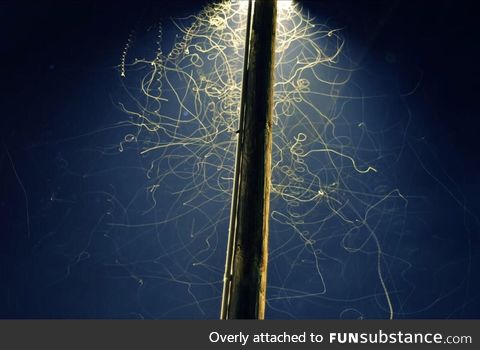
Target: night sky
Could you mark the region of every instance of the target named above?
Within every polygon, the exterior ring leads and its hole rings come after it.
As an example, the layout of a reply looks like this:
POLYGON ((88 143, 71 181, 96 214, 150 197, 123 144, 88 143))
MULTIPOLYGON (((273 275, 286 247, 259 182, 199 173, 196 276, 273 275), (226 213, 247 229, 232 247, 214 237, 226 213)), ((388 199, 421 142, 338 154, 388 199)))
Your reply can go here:
MULTIPOLYGON (((156 253, 148 235, 154 231, 126 230, 119 232, 112 226, 121 207, 125 207, 144 185, 146 177, 139 175, 140 161, 134 148, 120 155, 117 144, 125 132, 115 125, 126 118, 116 103, 126 96, 117 68, 130 35, 138 53, 147 50, 142 39, 149 27, 162 22, 167 47, 175 32, 170 19, 197 13, 206 1, 0 1, 1 146, 0 151, 0 318, 217 318, 221 285, 212 283, 207 290, 188 289, 171 279, 152 278, 157 271, 151 262, 156 253), (145 261, 144 265, 117 267, 114 262, 121 257, 125 261, 145 261)), ((480 318, 479 270, 480 266, 480 155, 477 136, 480 124, 477 107, 479 91, 480 65, 478 18, 473 1, 379 1, 329 0, 301 2, 306 12, 333 28, 341 28, 349 51, 361 68, 355 78, 369 94, 388 96, 380 103, 388 105, 388 121, 401 120, 404 132, 401 157, 391 162, 388 172, 392 185, 412 197, 397 248, 389 247, 396 257, 411 264, 411 269, 392 268, 390 284, 402 280, 392 289, 399 318, 480 318), (396 108, 394 96, 402 95, 403 108, 396 108), (406 128, 406 109, 411 117, 406 128)), ((269 304, 267 318, 323 318, 358 317, 358 313, 344 314, 351 306, 332 301, 332 306, 315 308, 306 302, 297 305, 269 304)), ((374 303, 359 301, 356 306, 366 318, 386 318, 386 313, 374 303)), ((174 271, 182 264, 180 256, 177 263, 162 262, 162 274, 180 276, 182 271, 174 271)), ((174 231, 180 227, 167 227, 163 246, 176 245, 174 231)), ((217 273, 221 275, 223 242, 218 242, 217 273)), ((131 211, 136 223, 142 220, 134 204, 124 211, 131 211)), ((158 205, 156 211, 168 211, 166 200, 158 205)), ((144 220, 156 217, 150 212, 144 220)))

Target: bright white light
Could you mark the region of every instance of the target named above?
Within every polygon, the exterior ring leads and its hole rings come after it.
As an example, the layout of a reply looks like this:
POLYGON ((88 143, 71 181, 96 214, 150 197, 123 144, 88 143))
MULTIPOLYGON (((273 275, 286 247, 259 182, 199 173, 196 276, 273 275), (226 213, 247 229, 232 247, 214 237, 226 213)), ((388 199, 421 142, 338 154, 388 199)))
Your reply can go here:
MULTIPOLYGON (((293 0, 278 0, 277 3, 278 10, 282 11, 286 11, 290 9, 291 8, 293 4, 293 0)), ((244 10, 246 11, 248 7, 248 0, 237 0, 237 1, 233 0, 234 3, 238 1, 239 5, 240 10, 244 10)))
POLYGON ((293 5, 293 1, 291 0, 278 0, 277 3, 278 9, 281 11, 285 11, 289 10, 292 6, 293 5))
POLYGON ((247 0, 241 0, 237 1, 239 4, 239 9, 244 12, 246 12, 248 8, 248 5, 249 1, 247 0))

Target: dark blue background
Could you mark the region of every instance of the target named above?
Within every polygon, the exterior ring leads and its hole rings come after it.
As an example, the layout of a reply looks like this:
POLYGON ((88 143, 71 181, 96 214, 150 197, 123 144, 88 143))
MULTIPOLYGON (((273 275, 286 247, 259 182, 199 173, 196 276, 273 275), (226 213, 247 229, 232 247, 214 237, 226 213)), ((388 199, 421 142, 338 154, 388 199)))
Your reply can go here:
MULTIPOLYGON (((158 289, 167 288, 180 299, 189 297, 185 292, 160 284, 139 297, 139 281, 108 265, 118 257, 114 246, 107 237, 112 214, 118 207, 111 201, 128 202, 133 189, 141 188, 145 178, 138 176, 139 161, 133 151, 120 159, 116 153, 119 131, 111 126, 125 118, 114 104, 123 91, 116 69, 127 39, 132 30, 138 31, 159 20, 192 14, 201 8, 202 1, 74 1, 0 2, 1 149, 0 165, 0 318, 68 318, 203 317, 194 309, 175 310, 175 298, 168 299, 158 289)), ((478 271, 480 259, 479 222, 480 169, 478 100, 479 60, 477 17, 472 1, 306 1, 303 6, 321 21, 344 29, 345 39, 355 45, 368 81, 370 74, 382 92, 403 91, 420 82, 414 93, 405 99, 413 116, 401 158, 392 167, 396 186, 408 194, 418 194, 425 199, 408 213, 412 223, 405 233, 406 240, 414 238, 416 249, 406 258, 415 262, 417 272, 407 278, 412 287, 410 297, 403 300, 406 311, 397 316, 403 318, 478 318, 480 314, 478 271), (445 258, 439 266, 439 257, 445 258)), ((335 317, 341 308, 325 314, 309 313, 307 307, 296 317, 307 318, 335 317)), ((145 241, 140 240, 138 246, 132 245, 130 255, 146 252, 145 241)), ((219 300, 203 303, 205 309, 215 309, 219 300)), ((270 317, 286 317, 273 311, 270 317)), ((386 316, 372 312, 373 318, 386 316)))

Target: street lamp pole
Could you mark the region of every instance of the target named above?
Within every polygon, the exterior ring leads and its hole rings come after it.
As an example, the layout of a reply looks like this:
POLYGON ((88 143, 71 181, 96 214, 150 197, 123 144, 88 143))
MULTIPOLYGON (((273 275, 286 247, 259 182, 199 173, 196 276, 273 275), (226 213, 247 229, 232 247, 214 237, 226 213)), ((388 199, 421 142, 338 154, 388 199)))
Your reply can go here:
POLYGON ((277 10, 277 0, 249 0, 247 30, 240 120, 238 134, 238 140, 230 223, 229 240, 227 247, 227 252, 221 315, 221 319, 264 319, 265 309, 268 254, 269 206, 271 175, 272 125, 276 22, 277 10))

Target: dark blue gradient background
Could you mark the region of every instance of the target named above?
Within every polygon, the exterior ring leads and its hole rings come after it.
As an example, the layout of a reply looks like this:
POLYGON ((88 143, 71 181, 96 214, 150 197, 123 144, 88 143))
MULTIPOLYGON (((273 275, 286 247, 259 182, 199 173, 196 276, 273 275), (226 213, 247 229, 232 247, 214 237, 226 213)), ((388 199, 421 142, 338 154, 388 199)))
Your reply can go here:
MULTIPOLYGON (((0 105, 1 127, 0 172, 0 318, 186 318, 215 317, 220 300, 205 301, 206 317, 196 307, 175 309, 176 305, 190 298, 184 287, 159 283, 139 296, 139 281, 126 277, 108 265, 117 258, 116 247, 104 235, 109 233, 109 213, 115 206, 112 202, 128 203, 135 191, 143 186, 144 178, 138 174, 139 158, 132 150, 120 156, 113 151, 124 131, 111 127, 125 117, 114 105, 124 91, 116 70, 129 33, 160 21, 196 13, 202 6, 203 1, 70 1, 0 2, 0 105)), ((397 255, 415 265, 408 273, 409 295, 393 301, 402 305, 396 318, 479 318, 480 208, 480 154, 478 145, 480 122, 478 110, 479 80, 478 14, 472 1, 375 1, 331 0, 304 2, 304 9, 333 28, 343 28, 343 35, 364 68, 357 78, 373 93, 394 94, 417 87, 404 101, 411 115, 402 155, 389 169, 393 182, 404 193, 421 196, 421 200, 411 202, 397 255)), ((132 258, 155 255, 154 247, 136 231, 130 234, 138 239, 124 253, 132 258)), ((337 318, 343 309, 337 305, 324 314, 306 304, 294 316, 300 318, 337 318)), ((388 120, 404 119, 405 110, 392 103, 388 120)), ((366 317, 387 317, 372 306, 363 304, 366 317)), ((285 314, 270 309, 269 318, 285 318, 285 314)), ((158 210, 167 210, 167 203, 160 203, 158 210)))

